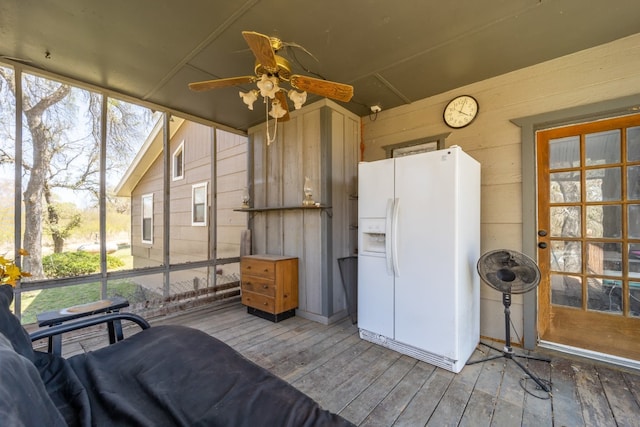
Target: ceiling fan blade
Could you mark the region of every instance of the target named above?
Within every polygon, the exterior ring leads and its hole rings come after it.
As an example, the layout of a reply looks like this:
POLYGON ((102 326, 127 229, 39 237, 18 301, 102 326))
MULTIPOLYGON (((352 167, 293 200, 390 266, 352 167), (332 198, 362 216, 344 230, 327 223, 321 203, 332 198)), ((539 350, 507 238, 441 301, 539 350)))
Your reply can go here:
POLYGON ((255 76, 240 76, 242 77, 237 77, 204 81, 191 83, 188 85, 191 90, 196 91, 204 91, 219 88, 238 85, 256 82, 255 76))
POLYGON ((287 111, 285 115, 277 120, 281 122, 288 121, 290 118, 289 112, 286 95, 284 91, 280 90, 275 94, 275 98, 279 100, 281 107, 287 111))
POLYGON ((271 40, 268 36, 256 32, 248 31, 243 31, 242 33, 245 40, 259 63, 270 73, 274 73, 278 70, 275 53, 272 47, 271 40))
POLYGON ((303 90, 311 93, 345 102, 350 101, 353 95, 353 86, 300 75, 292 75, 290 78, 290 85, 299 90, 303 90))

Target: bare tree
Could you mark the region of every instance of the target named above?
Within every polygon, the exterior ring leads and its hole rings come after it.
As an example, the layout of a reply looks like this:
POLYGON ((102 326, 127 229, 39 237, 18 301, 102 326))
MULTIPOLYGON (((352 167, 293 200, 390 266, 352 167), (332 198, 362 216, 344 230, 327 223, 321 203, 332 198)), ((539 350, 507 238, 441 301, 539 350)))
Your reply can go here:
MULTIPOLYGON (((25 73, 22 80, 22 109, 26 123, 24 151, 22 168, 26 183, 23 187, 23 195, 25 220, 23 246, 31 255, 23 260, 23 267, 36 278, 43 278, 42 255, 43 221, 47 223, 56 251, 61 251, 66 237, 80 222, 79 217, 71 218, 62 224, 58 204, 53 196, 54 189, 63 189, 90 194, 96 204, 98 199, 100 162, 100 126, 102 95, 48 79, 25 73)), ((107 111, 108 151, 115 166, 124 159, 131 158, 131 139, 140 138, 143 127, 139 123, 150 121, 150 112, 144 117, 140 117, 140 111, 132 112, 132 105, 110 98, 107 111)), ((0 103, 4 106, 15 101, 16 88, 12 70, 0 67, 0 103)), ((4 145, 0 150, 0 162, 15 162, 14 153, 4 145)), ((3 126, 0 130, 2 139, 12 140, 13 136, 3 126)), ((1 108, 0 116, 1 121, 13 121, 14 117, 6 117, 7 108, 1 108)))

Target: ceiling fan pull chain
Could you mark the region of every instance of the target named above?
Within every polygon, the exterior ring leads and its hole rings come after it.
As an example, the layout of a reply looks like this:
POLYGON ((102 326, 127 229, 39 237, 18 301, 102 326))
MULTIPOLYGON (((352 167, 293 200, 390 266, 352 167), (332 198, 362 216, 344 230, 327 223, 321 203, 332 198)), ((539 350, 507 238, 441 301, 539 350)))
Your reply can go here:
POLYGON ((273 138, 271 138, 269 130, 269 113, 269 97, 264 97, 264 102, 266 106, 266 126, 267 142, 267 146, 271 146, 269 145, 276 140, 277 132, 277 121, 278 121, 277 117, 274 118, 275 124, 274 129, 274 133, 273 138))

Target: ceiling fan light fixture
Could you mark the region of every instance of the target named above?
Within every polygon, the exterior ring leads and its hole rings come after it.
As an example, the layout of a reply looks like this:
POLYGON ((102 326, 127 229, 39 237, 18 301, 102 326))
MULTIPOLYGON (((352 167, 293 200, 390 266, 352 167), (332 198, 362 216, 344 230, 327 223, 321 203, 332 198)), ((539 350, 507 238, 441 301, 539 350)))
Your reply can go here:
POLYGON ((248 107, 249 110, 253 110, 253 105, 257 99, 258 97, 259 92, 256 90, 252 90, 248 92, 244 92, 240 91, 239 94, 243 101, 248 107))
POLYGON ((267 97, 274 100, 275 95, 280 89, 278 85, 278 81, 277 77, 273 76, 268 76, 265 74, 263 74, 260 79, 257 83, 258 88, 260 89, 260 93, 262 97, 267 97))
POLYGON ((276 119, 280 119, 281 118, 285 115, 287 114, 287 110, 283 107, 277 99, 273 101, 271 110, 269 113, 270 116, 276 119))
POLYGON ((299 110, 306 101, 307 97, 307 92, 305 91, 299 92, 293 89, 288 91, 288 96, 294 104, 294 109, 299 110))

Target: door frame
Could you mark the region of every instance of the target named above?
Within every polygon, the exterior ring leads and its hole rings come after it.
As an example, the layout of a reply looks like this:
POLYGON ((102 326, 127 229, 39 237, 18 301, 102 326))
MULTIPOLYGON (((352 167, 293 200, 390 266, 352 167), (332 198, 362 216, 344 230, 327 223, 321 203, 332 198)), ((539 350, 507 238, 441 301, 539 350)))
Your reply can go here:
MULTIPOLYGON (((514 119, 510 121, 521 128, 522 202, 522 252, 537 261, 537 244, 538 240, 537 211, 536 137, 536 131, 557 127, 582 123, 630 114, 638 114, 640 110, 640 94, 616 99, 528 116, 514 119)), ((530 350, 535 349, 538 343, 537 322, 537 309, 538 303, 537 292, 523 293, 523 332, 524 348, 530 350)))

